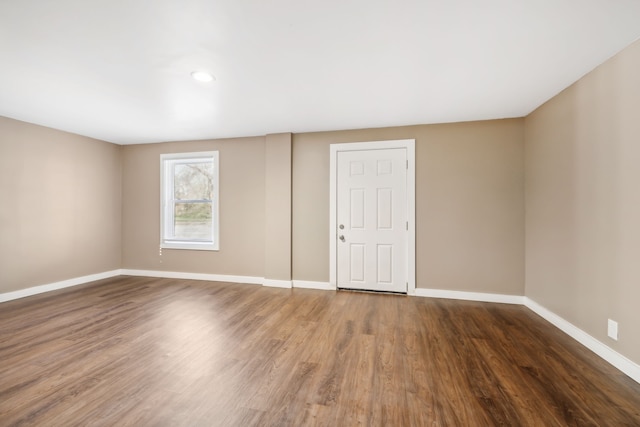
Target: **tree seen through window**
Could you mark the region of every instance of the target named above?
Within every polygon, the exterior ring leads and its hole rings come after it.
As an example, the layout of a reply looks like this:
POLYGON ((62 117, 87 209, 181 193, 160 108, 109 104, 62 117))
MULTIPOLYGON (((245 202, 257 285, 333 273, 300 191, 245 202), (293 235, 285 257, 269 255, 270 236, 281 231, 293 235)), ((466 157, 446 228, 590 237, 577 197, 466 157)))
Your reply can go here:
POLYGON ((212 211, 211 206, 213 199, 213 166, 211 162, 199 163, 183 163, 175 164, 174 171, 174 235, 176 239, 203 240, 212 240, 212 211))

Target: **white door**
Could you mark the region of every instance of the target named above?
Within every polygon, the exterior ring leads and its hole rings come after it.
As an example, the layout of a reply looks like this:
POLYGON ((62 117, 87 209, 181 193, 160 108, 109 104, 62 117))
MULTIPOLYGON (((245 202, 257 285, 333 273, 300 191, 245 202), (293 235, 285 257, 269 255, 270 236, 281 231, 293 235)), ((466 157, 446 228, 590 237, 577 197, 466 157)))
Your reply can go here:
POLYGON ((407 205, 407 150, 403 148, 349 151, 338 151, 337 156, 336 180, 337 186, 336 225, 337 241, 337 288, 397 292, 407 293, 407 244, 408 240, 407 205))

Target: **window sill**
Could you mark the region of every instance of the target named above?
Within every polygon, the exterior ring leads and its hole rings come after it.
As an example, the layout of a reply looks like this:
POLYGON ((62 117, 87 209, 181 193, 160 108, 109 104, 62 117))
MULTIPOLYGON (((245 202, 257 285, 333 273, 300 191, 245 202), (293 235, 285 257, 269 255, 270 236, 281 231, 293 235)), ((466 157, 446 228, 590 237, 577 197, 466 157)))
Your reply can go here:
POLYGON ((210 243, 184 242, 164 242, 160 244, 160 249, 168 249, 191 250, 216 251, 220 250, 217 245, 210 243))

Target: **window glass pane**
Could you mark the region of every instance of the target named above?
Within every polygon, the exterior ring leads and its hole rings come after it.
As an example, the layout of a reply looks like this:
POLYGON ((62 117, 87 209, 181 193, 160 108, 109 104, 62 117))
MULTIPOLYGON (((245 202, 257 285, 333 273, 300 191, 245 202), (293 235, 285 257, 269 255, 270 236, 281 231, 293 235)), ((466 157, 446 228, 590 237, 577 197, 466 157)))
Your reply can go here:
POLYGON ((179 163, 175 165, 174 174, 174 198, 177 200, 212 200, 213 196, 213 166, 212 162, 202 163, 179 163))
POLYGON ((174 212, 174 238, 180 240, 199 240, 212 241, 212 217, 211 215, 212 205, 209 201, 204 203, 175 203, 174 212))

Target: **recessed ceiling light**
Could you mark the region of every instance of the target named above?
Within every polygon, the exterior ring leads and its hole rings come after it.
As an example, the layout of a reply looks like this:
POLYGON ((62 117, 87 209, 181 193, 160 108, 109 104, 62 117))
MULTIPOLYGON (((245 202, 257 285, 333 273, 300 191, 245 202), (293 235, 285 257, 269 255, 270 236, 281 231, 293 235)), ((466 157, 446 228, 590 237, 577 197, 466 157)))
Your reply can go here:
POLYGON ((205 71, 195 71, 191 73, 192 78, 195 80, 202 82, 210 82, 214 80, 215 80, 214 76, 211 74, 205 71))

